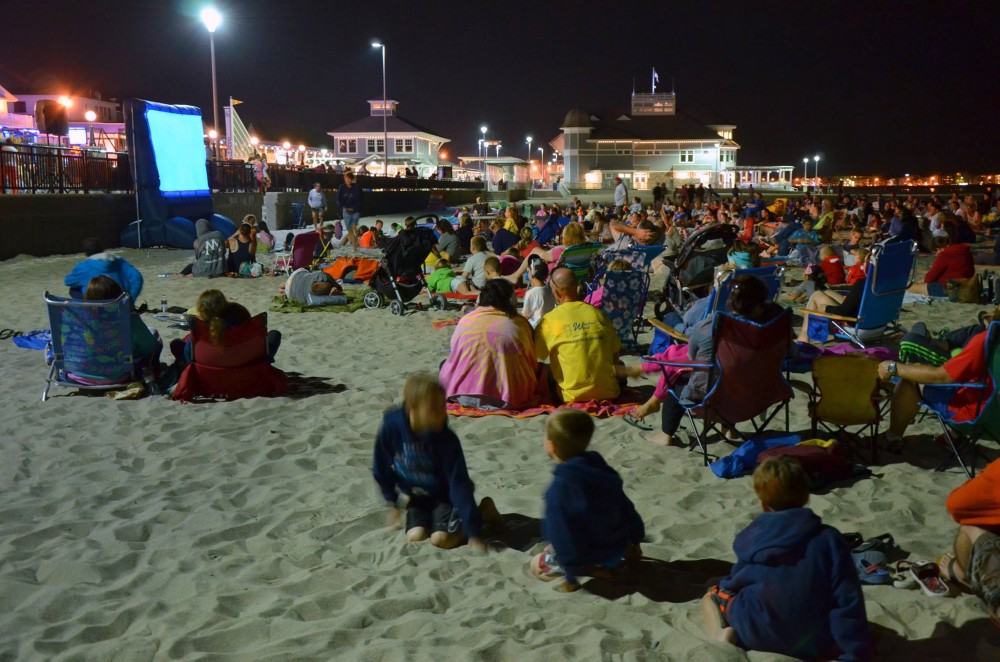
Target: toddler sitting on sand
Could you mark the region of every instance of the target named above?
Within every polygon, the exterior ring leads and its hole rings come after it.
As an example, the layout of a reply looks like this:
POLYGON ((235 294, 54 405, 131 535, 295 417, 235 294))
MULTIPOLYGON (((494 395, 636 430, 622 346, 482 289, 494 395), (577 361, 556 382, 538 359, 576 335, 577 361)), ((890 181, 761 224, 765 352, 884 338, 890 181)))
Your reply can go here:
POLYGON ((569 592, 579 590, 578 576, 608 576, 641 558, 640 543, 645 534, 643 521, 624 492, 621 478, 605 461, 599 453, 586 450, 594 431, 594 420, 582 410, 560 409, 549 416, 545 430, 544 449, 549 458, 556 462, 553 480, 545 494, 545 511, 542 526, 543 535, 551 542, 543 552, 532 559, 530 566, 533 575, 546 582, 565 576, 565 581, 555 586, 558 590, 569 592))
MULTIPOLYGON (((399 493, 407 497, 405 520, 407 542, 416 542, 430 538, 431 544, 446 549, 457 547, 468 538, 469 547, 479 551, 486 551, 486 543, 481 537, 482 517, 474 499, 474 487, 468 473, 461 444, 457 436, 447 427, 446 392, 435 376, 420 372, 405 381, 403 406, 387 411, 377 434, 374 452, 372 473, 390 509, 387 521, 390 526, 397 527, 404 519, 397 505, 399 493)), ((493 510, 492 501, 484 499, 483 507, 493 510)))
POLYGON ((753 650, 777 653, 797 658, 855 660, 869 659, 869 630, 861 587, 849 550, 840 533, 805 507, 809 497, 805 473, 796 459, 778 457, 765 460, 753 473, 753 486, 764 512, 736 537, 733 545, 737 560, 730 575, 711 588, 701 601, 703 618, 707 632, 715 638, 753 650))

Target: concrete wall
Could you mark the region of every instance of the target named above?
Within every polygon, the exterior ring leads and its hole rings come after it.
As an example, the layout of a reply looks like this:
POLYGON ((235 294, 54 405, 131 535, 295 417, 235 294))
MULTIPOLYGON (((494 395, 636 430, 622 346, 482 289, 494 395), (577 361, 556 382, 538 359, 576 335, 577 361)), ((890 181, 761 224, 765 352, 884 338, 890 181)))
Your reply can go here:
MULTIPOLYGON (((83 239, 96 236, 106 247, 118 247, 121 230, 136 219, 135 198, 132 194, 110 195, 0 195, 0 259, 8 259, 20 254, 40 256, 80 253, 83 239)), ((366 193, 363 219, 382 214, 413 212, 428 209, 430 195, 429 191, 386 191, 366 193)), ((213 196, 215 211, 238 222, 247 214, 253 214, 260 219, 265 196, 255 193, 218 193, 213 196)), ((307 193, 275 193, 267 195, 274 204, 266 221, 273 230, 290 227, 291 202, 305 202, 307 193)), ((471 205, 482 192, 475 190, 449 190, 439 192, 446 206, 471 205)), ((330 211, 328 218, 340 218, 334 191, 326 193, 330 211)))

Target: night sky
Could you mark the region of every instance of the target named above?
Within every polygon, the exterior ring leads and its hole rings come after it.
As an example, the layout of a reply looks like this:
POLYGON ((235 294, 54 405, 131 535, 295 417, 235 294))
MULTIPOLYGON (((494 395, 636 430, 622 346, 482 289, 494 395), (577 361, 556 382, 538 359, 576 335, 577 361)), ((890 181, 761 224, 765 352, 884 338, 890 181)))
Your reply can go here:
MULTIPOLYGON (((953 171, 1000 172, 1000 76, 1000 2, 881 2, 676 2, 458 1, 218 0, 223 22, 215 36, 220 106, 230 95, 247 102, 236 109, 262 138, 329 147, 325 132, 367 115, 366 99, 381 98, 381 58, 369 42, 377 36, 387 44, 388 96, 400 102, 400 115, 452 139, 445 147, 450 156, 475 153, 481 123, 490 126, 490 138, 504 140, 500 155, 526 156, 525 135, 534 135, 534 148, 552 139, 569 108, 626 110, 634 78, 639 91, 649 91, 651 67, 656 67, 663 92, 675 81, 679 111, 735 123, 741 163, 751 165, 792 164, 800 176, 802 156, 822 155, 820 174, 927 174, 953 171)), ((208 35, 198 16, 204 0, 1 0, 0 14, 5 25, 0 40, 0 83, 16 94, 57 90, 86 95, 92 88, 107 97, 132 97, 199 106, 211 122, 211 76, 208 35)))

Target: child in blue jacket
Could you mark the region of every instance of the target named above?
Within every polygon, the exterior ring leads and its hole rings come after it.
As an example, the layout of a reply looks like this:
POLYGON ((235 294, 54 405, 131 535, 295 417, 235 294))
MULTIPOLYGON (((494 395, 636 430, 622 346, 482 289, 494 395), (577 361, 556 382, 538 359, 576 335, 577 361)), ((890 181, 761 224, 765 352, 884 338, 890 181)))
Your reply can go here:
POLYGON ((754 488, 764 512, 737 536, 733 546, 738 559, 730 574, 702 598, 702 615, 709 635, 750 650, 770 652, 806 659, 868 660, 870 655, 869 630, 860 582, 854 569, 849 549, 836 529, 823 523, 806 505, 809 495, 805 474, 797 460, 779 457, 766 459, 753 474, 754 488))
POLYGON ((477 551, 486 551, 486 544, 481 537, 482 517, 474 499, 474 487, 468 473, 462 447, 458 438, 447 426, 446 395, 436 376, 422 373, 411 376, 404 384, 404 406, 386 411, 376 438, 373 461, 373 475, 390 510, 387 519, 390 526, 399 526, 403 513, 396 507, 399 494, 406 496, 406 537, 408 542, 418 542, 429 538, 432 545, 450 550, 468 539, 469 547, 477 551))
POLYGON ((617 472, 608 466, 600 454, 586 450, 594 431, 593 419, 583 411, 563 408, 550 415, 546 425, 544 447, 547 455, 556 462, 553 480, 545 494, 545 505, 542 533, 551 544, 531 561, 531 570, 536 577, 547 582, 564 575, 565 581, 555 586, 559 590, 570 592, 579 589, 578 577, 607 575, 641 558, 640 543, 645 534, 643 522, 623 490, 623 483, 617 472))

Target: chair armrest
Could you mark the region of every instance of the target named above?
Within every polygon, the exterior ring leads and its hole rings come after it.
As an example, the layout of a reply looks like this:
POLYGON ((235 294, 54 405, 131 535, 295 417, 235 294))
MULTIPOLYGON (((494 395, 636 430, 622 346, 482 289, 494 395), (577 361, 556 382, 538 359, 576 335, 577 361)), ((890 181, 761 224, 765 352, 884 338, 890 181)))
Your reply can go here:
POLYGON ((698 370, 707 370, 712 368, 714 364, 708 363, 703 363, 684 361, 661 361, 649 356, 645 356, 641 359, 643 363, 647 363, 670 367, 690 368, 698 370))
POLYGON ((795 379, 787 380, 790 386, 806 395, 811 397, 816 394, 815 388, 810 384, 804 381, 795 379))
POLYGON ((687 343, 689 339, 688 336, 678 331, 672 327, 654 318, 647 319, 647 321, 651 326, 665 333, 672 338, 687 343))
POLYGON ((857 322, 859 318, 857 317, 839 315, 803 308, 798 310, 804 316, 808 314, 817 317, 849 322, 857 322))

